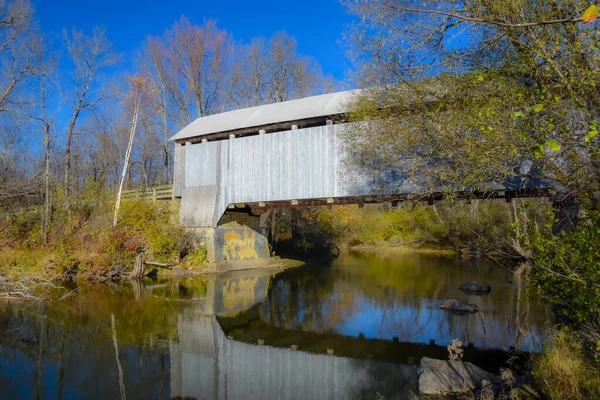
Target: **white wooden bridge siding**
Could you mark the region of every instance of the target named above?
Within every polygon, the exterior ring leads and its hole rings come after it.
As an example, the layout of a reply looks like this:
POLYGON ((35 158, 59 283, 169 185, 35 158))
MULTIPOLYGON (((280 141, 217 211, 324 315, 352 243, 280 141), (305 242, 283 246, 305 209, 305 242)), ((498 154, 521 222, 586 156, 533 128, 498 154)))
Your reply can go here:
POLYGON ((181 221, 188 226, 215 226, 229 204, 342 197, 358 195, 361 180, 358 176, 344 169, 340 132, 347 125, 341 124, 295 130, 189 145, 183 147, 177 146, 176 160, 185 166, 184 170, 177 165, 175 182, 182 182, 182 189, 176 189, 175 193, 182 196, 181 221))

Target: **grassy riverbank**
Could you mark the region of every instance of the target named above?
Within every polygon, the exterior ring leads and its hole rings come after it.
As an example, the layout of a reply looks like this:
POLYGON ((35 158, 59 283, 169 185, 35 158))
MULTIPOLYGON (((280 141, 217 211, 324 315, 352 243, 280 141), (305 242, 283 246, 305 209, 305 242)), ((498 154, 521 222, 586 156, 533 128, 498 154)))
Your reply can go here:
POLYGON ((143 253, 147 260, 194 269, 202 269, 206 256, 205 250, 199 249, 196 237, 178 226, 178 203, 172 202, 125 201, 122 205, 118 225, 113 227, 113 199, 108 193, 91 187, 75 202, 71 201, 68 207, 64 205, 58 206, 54 209, 46 243, 41 241, 40 228, 41 215, 39 209, 31 207, 6 214, 0 222, 0 272, 14 278, 23 275, 43 277, 79 277, 89 279, 107 279, 129 272, 137 255, 143 253))
POLYGON ((446 248, 439 246, 432 246, 412 247, 407 245, 393 246, 382 244, 384 245, 362 245, 342 247, 342 250, 347 249, 353 251, 391 255, 398 254, 421 254, 430 255, 451 256, 455 256, 459 254, 456 249, 450 247, 446 248))
POLYGON ((517 199, 509 204, 503 200, 469 201, 449 199, 432 205, 421 203, 402 203, 396 208, 389 204, 357 206, 337 206, 299 211, 289 210, 279 217, 277 235, 286 250, 309 254, 324 250, 324 243, 329 243, 336 247, 348 247, 366 249, 392 249, 399 252, 410 251, 425 253, 439 252, 446 253, 450 252, 464 256, 488 256, 506 260, 522 258, 526 242, 534 231, 544 234, 548 233, 548 222, 552 220, 551 203, 544 199, 517 199))

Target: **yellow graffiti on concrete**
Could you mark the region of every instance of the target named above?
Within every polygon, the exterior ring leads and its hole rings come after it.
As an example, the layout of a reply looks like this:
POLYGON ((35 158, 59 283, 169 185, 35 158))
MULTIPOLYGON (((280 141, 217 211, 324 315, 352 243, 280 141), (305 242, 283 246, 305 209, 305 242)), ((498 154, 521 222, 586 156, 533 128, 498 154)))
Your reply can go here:
POLYGON ((245 230, 243 240, 240 234, 234 231, 229 232, 224 235, 224 239, 223 252, 227 261, 232 260, 258 259, 259 257, 255 249, 256 237, 256 232, 253 232, 251 236, 247 235, 249 231, 245 230))
POLYGON ((227 281, 224 285, 222 291, 224 307, 230 310, 234 309, 237 310, 244 310, 253 306, 256 302, 256 297, 255 288, 259 278, 256 277, 252 279, 243 279, 227 281))

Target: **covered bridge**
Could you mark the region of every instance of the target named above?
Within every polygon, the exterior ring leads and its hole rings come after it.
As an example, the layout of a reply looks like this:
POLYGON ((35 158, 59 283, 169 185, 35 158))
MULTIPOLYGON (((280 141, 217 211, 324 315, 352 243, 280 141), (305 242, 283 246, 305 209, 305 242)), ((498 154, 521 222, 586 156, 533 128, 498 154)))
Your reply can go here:
POLYGON ((195 120, 172 138, 176 143, 175 158, 174 195, 181 198, 181 221, 187 227, 215 227, 230 205, 239 205, 255 208, 276 202, 341 198, 356 195, 351 174, 347 173, 342 161, 343 157, 339 134, 346 124, 334 124, 336 120, 347 112, 347 105, 356 91, 349 91, 254 107, 213 115, 195 120))
MULTIPOLYGON (((176 143, 175 152, 174 195, 181 198, 180 223, 187 228, 197 228, 211 241, 216 240, 215 260, 260 255, 265 253, 266 240, 255 253, 252 249, 231 255, 230 247, 239 248, 239 244, 261 242, 259 229, 255 233, 243 231, 215 233, 214 229, 223 224, 222 218, 227 210, 242 210, 251 215, 259 215, 271 208, 290 206, 344 204, 369 201, 369 196, 379 195, 373 183, 378 171, 372 171, 367 175, 344 162, 343 130, 357 127, 356 123, 350 123, 343 117, 348 113, 350 104, 359 91, 345 91, 237 110, 199 118, 171 138, 176 143), (228 247, 227 242, 232 240, 238 244, 228 247)), ((408 180, 399 184, 395 196, 422 192, 423 186, 408 180)), ((504 185, 497 185, 496 195, 504 196, 504 185)))

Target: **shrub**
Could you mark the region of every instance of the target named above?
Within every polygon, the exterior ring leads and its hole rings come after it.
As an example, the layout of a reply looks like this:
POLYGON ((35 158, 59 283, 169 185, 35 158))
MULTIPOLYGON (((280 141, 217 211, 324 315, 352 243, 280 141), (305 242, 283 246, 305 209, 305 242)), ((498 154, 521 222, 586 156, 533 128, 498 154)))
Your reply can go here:
MULTIPOLYGON (((0 265, 3 269, 27 267, 27 271, 37 274, 47 273, 72 275, 77 274, 88 276, 105 276, 115 268, 122 269, 132 265, 135 255, 145 250, 148 258, 161 262, 177 263, 187 255, 194 252, 198 245, 197 235, 177 227, 176 211, 173 207, 142 200, 123 201, 118 226, 113 228, 114 195, 105 190, 98 184, 90 184, 75 196, 67 199, 61 192, 53 193, 52 214, 47 245, 41 247, 40 236, 41 208, 36 206, 4 215, 0 222, 0 249, 11 262, 0 265), (14 250, 42 251, 53 261, 49 261, 44 258, 14 262, 14 250)), ((199 265, 206 256, 201 256, 201 252, 195 252, 193 258, 199 265)))
POLYGON ((185 257, 185 262, 186 266, 194 268, 201 266, 207 262, 207 250, 203 248, 198 248, 200 249, 195 249, 185 257))
POLYGON ((600 217, 596 214, 580 225, 576 231, 557 236, 536 235, 532 244, 534 252, 532 279, 533 286, 538 288, 542 295, 555 305, 560 316, 576 326, 600 315, 600 246, 600 217))
MULTIPOLYGON (((522 247, 526 245, 533 231, 544 225, 544 220, 548 218, 545 212, 551 205, 546 199, 518 199, 509 205, 503 200, 474 200, 470 202, 462 200, 448 199, 431 206, 421 203, 402 203, 396 208, 391 208, 389 204, 367 205, 362 209, 356 206, 335 206, 330 209, 325 208, 313 209, 303 213, 303 217, 315 223, 319 231, 341 244, 357 245, 361 244, 374 245, 406 245, 415 246, 432 245, 444 248, 451 247, 458 249, 466 248, 485 254, 499 254, 505 258, 507 254, 519 255, 513 247, 513 240, 517 236, 522 247)), ((294 240, 300 239, 296 234, 294 240)))
POLYGON ((163 262, 178 262, 180 257, 180 252, 178 239, 179 229, 168 227, 161 229, 151 229, 146 232, 146 241, 147 239, 149 253, 157 260, 163 262))
POLYGON ((40 213, 36 210, 28 210, 28 211, 8 216, 5 221, 0 228, 0 232, 6 241, 7 245, 14 248, 29 248, 34 247, 40 244, 40 213))
POLYGON ((169 224, 169 215, 167 210, 158 207, 151 202, 138 200, 139 201, 126 201, 122 203, 118 225, 129 231, 143 232, 155 228, 160 228, 160 226, 165 226, 169 224))

